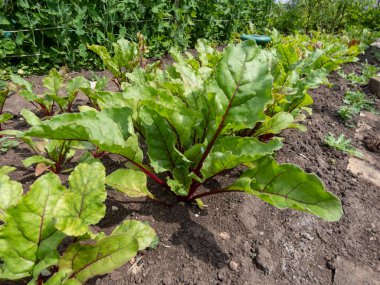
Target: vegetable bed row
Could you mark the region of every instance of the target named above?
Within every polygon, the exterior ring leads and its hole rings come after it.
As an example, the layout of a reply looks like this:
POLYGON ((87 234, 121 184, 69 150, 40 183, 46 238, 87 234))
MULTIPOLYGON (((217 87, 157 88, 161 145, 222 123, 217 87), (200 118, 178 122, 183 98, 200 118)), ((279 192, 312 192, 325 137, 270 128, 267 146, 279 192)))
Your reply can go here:
MULTIPOLYGON (((327 75, 344 63, 356 61, 356 57, 365 47, 360 41, 314 33, 312 37, 301 35, 283 37, 273 30, 273 44, 262 49, 251 40, 233 45, 220 52, 204 40, 198 40, 196 56, 173 49, 171 53, 174 63, 163 67, 161 62, 148 63, 144 38, 140 34, 138 43, 121 40, 114 44, 113 54, 101 46, 88 46, 102 59, 105 66, 113 75, 113 80, 119 91, 105 91, 109 79, 105 77, 92 82, 80 76, 67 81, 53 68, 43 82, 45 94, 35 94, 31 83, 17 75, 12 75, 11 80, 19 87, 19 94, 39 109, 38 116, 29 110, 22 110, 21 114, 30 126, 27 131, 3 130, 0 136, 24 141, 36 154, 24 160, 25 167, 35 166, 39 177, 24 195, 21 183, 10 179, 8 173, 15 169, 9 166, 0 166, 0 220, 0 278, 13 280, 27 278, 30 284, 83 284, 91 277, 107 273, 121 266, 142 250, 155 247, 158 239, 153 228, 143 222, 126 220, 116 227, 110 235, 92 230, 91 226, 99 222, 105 215, 106 186, 123 193, 129 198, 144 197, 169 206, 174 202, 153 195, 148 188, 148 180, 176 197, 175 202, 195 203, 202 208, 205 197, 221 193, 242 192, 255 196, 280 209, 290 208, 313 214, 328 221, 337 221, 343 214, 340 199, 327 191, 319 178, 291 164, 278 164, 274 159, 276 151, 283 147, 279 133, 290 128, 305 132, 302 122, 312 111, 309 106, 314 102, 307 90, 328 83, 327 75), (230 184, 206 191, 202 186, 208 180, 238 167, 241 175, 230 184), (109 153, 124 157, 129 163, 108 175, 101 158, 109 153), (65 170, 65 164, 73 158, 78 149, 85 150, 74 170, 68 175, 69 187, 64 187, 56 174, 65 170), (75 101, 80 91, 88 98, 88 104, 76 108, 75 101), (63 251, 58 249, 63 240, 72 243, 63 251)), ((0 123, 11 118, 10 114, 1 114, 0 123)))

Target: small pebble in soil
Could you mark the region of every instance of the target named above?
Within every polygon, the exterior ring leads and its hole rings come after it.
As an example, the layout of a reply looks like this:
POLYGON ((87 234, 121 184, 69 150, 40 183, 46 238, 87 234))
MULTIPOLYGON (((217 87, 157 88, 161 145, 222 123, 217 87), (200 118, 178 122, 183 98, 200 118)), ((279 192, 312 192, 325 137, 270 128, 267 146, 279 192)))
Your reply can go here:
POLYGON ((274 267, 274 264, 272 260, 271 254, 263 247, 258 247, 256 250, 256 255, 255 260, 257 267, 263 271, 265 272, 263 273, 269 274, 273 271, 274 267))
POLYGON ((231 260, 229 264, 230 269, 234 271, 238 271, 239 264, 236 262, 232 260, 231 260))
POLYGON ((221 270, 217 273, 217 277, 219 281, 221 281, 225 280, 227 276, 227 272, 226 271, 222 269, 223 270, 221 270))
POLYGON ((219 235, 222 240, 226 240, 230 239, 230 235, 226 232, 221 232, 219 235))
POLYGON ((309 234, 310 233, 305 232, 301 232, 300 235, 301 236, 306 239, 311 241, 314 240, 314 237, 309 234))
POLYGON ((119 208, 117 206, 113 206, 111 207, 113 211, 118 211, 119 208))

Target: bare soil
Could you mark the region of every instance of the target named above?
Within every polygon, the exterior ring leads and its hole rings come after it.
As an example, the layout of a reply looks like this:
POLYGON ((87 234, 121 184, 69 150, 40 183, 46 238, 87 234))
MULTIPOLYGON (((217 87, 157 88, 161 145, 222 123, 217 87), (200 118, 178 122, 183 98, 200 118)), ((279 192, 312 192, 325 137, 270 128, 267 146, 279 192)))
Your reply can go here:
MULTIPOLYGON (((302 167, 308 172, 314 172, 322 179, 328 190, 339 196, 343 203, 344 215, 340 222, 328 223, 308 214, 289 210, 281 211, 253 197, 238 193, 232 193, 208 197, 203 200, 207 206, 203 211, 196 207, 181 204, 171 207, 148 203, 124 203, 127 199, 111 191, 107 203, 107 215, 95 228, 108 232, 124 219, 136 219, 149 222, 157 231, 160 241, 156 249, 143 252, 132 261, 112 273, 94 278, 87 283, 92 285, 119 284, 190 284, 204 285, 215 284, 306 284, 339 285, 380 284, 380 188, 362 175, 347 170, 349 156, 325 145, 324 138, 330 132, 336 135, 343 133, 352 140, 353 144, 366 154, 362 160, 368 162, 362 172, 372 171, 376 179, 380 179, 380 155, 376 148, 369 149, 366 137, 377 138, 379 134, 379 116, 359 116, 353 120, 356 125, 363 121, 368 126, 367 133, 357 136, 355 128, 347 128, 336 114, 346 90, 358 89, 371 96, 368 86, 354 86, 334 72, 329 78, 333 87, 323 86, 310 92, 315 101, 312 114, 304 122, 308 129, 307 133, 287 129, 282 135, 285 147, 277 153, 277 159, 281 162, 294 163, 302 167)), ((33 181, 33 170, 23 168, 21 161, 31 154, 23 144, 16 148, 0 155, 0 164, 17 166, 17 171, 12 173, 13 178, 20 180, 27 186, 33 181)), ((31 107, 14 94, 6 103, 6 109, 17 115, 21 107, 31 107)), ((123 161, 112 155, 103 160, 110 171, 123 166, 123 161)), ((215 179, 210 186, 227 184, 238 173, 230 172, 215 179)), ((25 123, 17 116, 7 128, 26 129, 25 123)), ((346 72, 362 70, 360 62, 342 66, 346 72)), ((370 64, 380 64, 368 51, 359 62, 369 59, 370 64)), ((1 284, 27 284, 23 281, 15 283, 2 282, 1 284)), ((33 77, 38 84, 41 78, 33 77)))

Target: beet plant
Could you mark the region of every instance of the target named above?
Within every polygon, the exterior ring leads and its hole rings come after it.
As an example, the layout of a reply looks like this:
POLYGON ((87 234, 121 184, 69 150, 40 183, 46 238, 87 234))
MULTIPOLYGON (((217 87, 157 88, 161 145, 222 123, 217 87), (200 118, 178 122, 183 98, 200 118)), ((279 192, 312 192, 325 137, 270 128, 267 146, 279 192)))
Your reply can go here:
MULTIPOLYGON (((108 107, 100 111, 86 108, 82 113, 60 115, 33 127, 24 135, 56 139, 89 141, 104 151, 124 156, 129 162, 126 169, 119 169, 107 177, 107 184, 132 197, 146 197, 156 199, 147 187, 147 176, 165 189, 175 194, 178 202, 191 202, 196 201, 201 205, 201 198, 209 195, 239 191, 251 194, 281 209, 290 208, 311 213, 330 221, 337 221, 342 215, 341 203, 338 198, 325 190, 323 184, 316 175, 306 173, 294 165, 288 164, 279 165, 273 158, 274 153, 282 147, 281 139, 275 137, 263 142, 253 136, 246 137, 238 135, 242 130, 253 129, 257 124, 265 121, 268 108, 274 101, 272 92, 273 84, 271 60, 267 52, 256 46, 255 42, 246 42, 226 48, 222 58, 213 71, 213 75, 192 88, 187 88, 186 78, 179 76, 174 82, 157 81, 155 86, 133 86, 123 91, 114 105, 110 101, 108 107), (235 181, 218 189, 205 190, 202 186, 209 180, 237 167, 243 173, 235 181)), ((272 121, 271 128, 277 128, 282 120, 272 121)))
POLYGON ((108 273, 124 264, 136 255, 138 251, 153 245, 157 242, 156 233, 149 225, 136 221, 126 220, 116 227, 108 237, 104 232, 93 233, 90 226, 99 222, 105 214, 105 170, 102 164, 96 161, 90 164, 79 164, 69 177, 69 189, 62 185, 59 177, 51 173, 42 176, 33 183, 26 194, 22 196, 22 187, 20 183, 10 180, 6 174, 14 169, 7 167, 0 167, 0 194, 2 198, 0 204, 0 218, 2 222, 0 229, 0 281, 5 279, 14 280, 28 278, 29 285, 38 284, 56 285, 83 284, 89 279, 97 275, 108 273))
POLYGON ((36 109, 40 111, 43 116, 52 116, 57 113, 71 112, 75 100, 81 88, 85 88, 91 84, 82 77, 76 77, 70 80, 65 85, 63 77, 54 67, 43 80, 43 85, 46 90, 43 94, 36 94, 33 90, 33 84, 18 75, 13 74, 10 76, 13 82, 14 83, 19 86, 20 90, 19 94, 33 105, 36 109))

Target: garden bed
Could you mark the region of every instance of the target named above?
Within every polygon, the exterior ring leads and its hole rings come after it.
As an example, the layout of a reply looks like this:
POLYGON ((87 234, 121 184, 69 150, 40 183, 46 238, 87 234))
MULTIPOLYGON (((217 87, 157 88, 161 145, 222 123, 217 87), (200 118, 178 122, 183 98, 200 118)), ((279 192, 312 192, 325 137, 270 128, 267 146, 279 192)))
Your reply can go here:
MULTIPOLYGON (((342 199, 344 214, 339 222, 329 223, 308 214, 289 210, 281 211, 251 196, 239 193, 226 193, 217 197, 208 197, 203 200, 207 206, 202 210, 195 206, 189 207, 180 204, 170 207, 149 203, 122 203, 127 199, 112 191, 107 200, 107 215, 96 227, 108 233, 124 219, 135 219, 148 222, 157 232, 160 242, 155 250, 143 252, 129 263, 107 275, 94 278, 87 284, 279 284, 376 284, 380 279, 379 249, 380 211, 380 190, 378 186, 347 170, 349 158, 346 154, 330 148, 324 142, 324 137, 330 132, 336 135, 343 133, 352 140, 357 148, 364 148, 363 144, 355 139, 355 129, 346 127, 336 114, 346 90, 358 88, 370 96, 367 86, 359 87, 353 86, 335 72, 328 77, 333 87, 322 86, 310 92, 314 100, 313 113, 304 123, 308 128, 308 133, 301 133, 297 130, 288 130, 283 133, 284 146, 277 154, 278 161, 296 163, 308 172, 316 173, 325 184, 327 189, 342 199)), ((1 165, 10 165, 19 168, 10 174, 12 178, 22 182, 25 188, 34 181, 33 170, 23 168, 21 161, 31 154, 24 144, 0 155, 1 165)), ((13 94, 6 103, 5 110, 17 114, 21 107, 31 107, 20 97, 13 94)), ((123 166, 124 160, 111 155, 103 159, 108 173, 123 166)), ((209 187, 228 184, 237 172, 229 172, 211 181, 209 187)), ((374 129, 368 132, 376 135, 375 127, 379 125, 378 116, 373 116, 365 122, 374 129)), ((26 129, 27 125, 16 118, 6 128, 26 129)), ((359 70, 359 62, 341 67, 346 71, 359 70)), ((368 152, 376 161, 380 161, 380 153, 368 152)), ((369 58, 372 64, 376 63, 368 52, 361 60, 369 58)), ((15 283, 3 282, 1 284, 27 284, 22 282, 15 283)), ((375 172, 379 175, 379 169, 372 165, 375 172)), ((33 81, 40 82, 40 78, 34 76, 33 81)), ((61 175, 63 182, 66 175, 61 175)))

